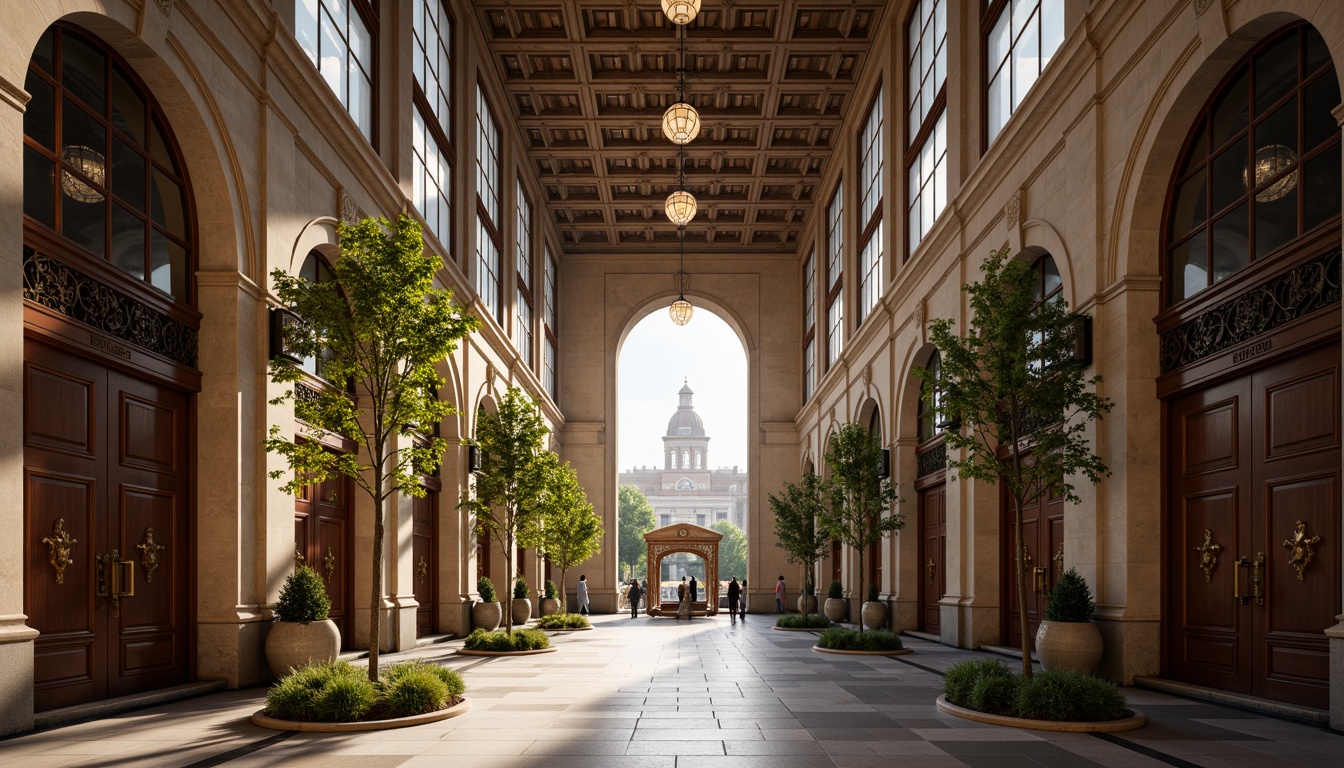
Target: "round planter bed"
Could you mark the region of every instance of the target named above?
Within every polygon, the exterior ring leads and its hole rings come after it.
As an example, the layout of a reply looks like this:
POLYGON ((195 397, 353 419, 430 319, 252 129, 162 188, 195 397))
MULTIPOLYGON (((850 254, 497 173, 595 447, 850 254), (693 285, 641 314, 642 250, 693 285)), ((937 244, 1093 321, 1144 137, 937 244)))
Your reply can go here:
POLYGON ((778 631, 791 632, 820 632, 830 627, 812 628, 788 628, 776 626, 772 626, 771 629, 778 631))
POLYGON ((263 710, 259 710, 251 716, 250 721, 260 727, 277 730, 333 733, 384 730, 420 725, 448 719, 464 714, 471 709, 471 701, 464 696, 457 704, 438 711, 406 717, 379 720, 346 722, 317 722, 282 720, 265 715, 263 710))
POLYGON ((895 650, 881 651, 845 650, 823 648, 819 646, 815 645, 811 648, 815 652, 843 655, 874 656, 884 656, 905 655, 913 653, 912 649, 904 648, 895 650))
POLYGON ((1142 727, 1146 724, 1146 717, 1140 712, 1131 708, 1131 716, 1120 720, 1084 722, 1052 721, 1028 719, 984 713, 958 706, 947 701, 944 695, 940 695, 935 704, 940 711, 970 720, 997 725, 1036 730, 1062 732, 1113 732, 1133 730, 1142 727))
POLYGON ((538 628, 540 631, 561 633, 583 631, 590 631, 594 629, 593 625, 588 627, 566 628, 556 628, 548 629, 538 628))
POLYGON ((458 655, 493 657, 524 656, 551 653, 558 651, 558 647, 547 647, 549 648, 519 651, 494 651, 470 650, 463 648, 457 650, 458 655))

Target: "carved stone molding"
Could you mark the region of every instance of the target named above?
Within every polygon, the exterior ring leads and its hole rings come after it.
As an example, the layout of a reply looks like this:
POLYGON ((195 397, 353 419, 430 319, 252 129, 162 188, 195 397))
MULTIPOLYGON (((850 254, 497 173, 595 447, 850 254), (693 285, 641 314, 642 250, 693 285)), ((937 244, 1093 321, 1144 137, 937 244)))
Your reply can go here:
POLYGON ((338 215, 341 220, 349 225, 357 222, 363 218, 362 212, 351 196, 341 192, 339 200, 339 208, 338 215))
POLYGON ((1166 373, 1240 344, 1340 301, 1341 295, 1340 271, 1341 250, 1335 249, 1205 311, 1161 335, 1160 345, 1161 372, 1166 373))
POLYGON ((1201 16, 1214 4, 1215 0, 1194 0, 1195 9, 1197 16, 1201 16))
POLYGON ((156 4, 165 16, 171 17, 173 8, 173 4, 172 0, 156 0, 156 4))
POLYGON ((1004 214, 1006 227, 1010 230, 1018 226, 1021 214, 1021 195, 1018 193, 1010 197, 1004 208, 1004 214))
POLYGON ((24 299, 46 307, 114 337, 194 369, 197 362, 197 331, 144 304, 54 259, 25 246, 23 259, 24 299))
POLYGON ((862 377, 863 385, 865 389, 871 386, 873 374, 871 361, 864 366, 862 373, 862 377))

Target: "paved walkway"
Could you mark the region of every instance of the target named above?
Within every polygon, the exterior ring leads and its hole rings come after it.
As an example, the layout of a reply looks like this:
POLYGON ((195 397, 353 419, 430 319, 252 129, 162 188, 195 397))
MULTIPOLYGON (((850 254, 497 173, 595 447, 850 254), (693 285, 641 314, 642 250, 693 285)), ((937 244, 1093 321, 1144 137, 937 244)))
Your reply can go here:
POLYGON ((262 705, 262 689, 229 692, 0 742, 0 766, 195 766, 316 766, 323 768, 530 766, 565 768, 864 766, 971 766, 975 768, 1025 768, 1037 766, 1316 766, 1338 768, 1344 764, 1344 735, 1159 693, 1130 690, 1130 701, 1151 719, 1147 728, 1118 735, 1054 734, 985 726, 938 713, 933 704, 942 684, 938 672, 957 660, 981 655, 915 640, 908 641, 916 653, 899 659, 832 656, 811 652, 814 635, 771 631, 771 616, 752 617, 736 627, 723 618, 690 622, 596 616, 598 630, 555 637, 558 654, 491 660, 450 655, 457 642, 416 652, 462 671, 474 709, 466 715, 428 726, 356 735, 276 733, 249 725, 246 717, 262 705))

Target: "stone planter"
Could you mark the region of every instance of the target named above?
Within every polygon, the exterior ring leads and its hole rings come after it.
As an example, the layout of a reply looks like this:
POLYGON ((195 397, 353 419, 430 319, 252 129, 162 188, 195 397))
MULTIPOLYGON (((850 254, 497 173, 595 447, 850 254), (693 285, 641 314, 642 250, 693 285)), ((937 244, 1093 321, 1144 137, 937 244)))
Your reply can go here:
POLYGON ((552 615, 560 613, 560 601, 556 598, 543 598, 540 603, 540 616, 552 615))
POLYGON ((513 598, 511 605, 511 623, 515 626, 526 624, 531 616, 531 601, 527 598, 513 598))
POLYGON ((863 603, 861 613, 863 624, 866 629, 873 630, 886 628, 888 615, 887 606, 881 602, 870 601, 863 603))
POLYGON ((827 598, 824 604, 824 614, 831 622, 839 622, 845 619, 848 612, 848 601, 842 598, 827 598))
POLYGON ((797 605, 799 613, 808 614, 816 614, 818 607, 817 598, 814 596, 800 596, 797 601, 797 605))
POLYGON ((1099 630, 1091 621, 1081 622, 1063 622, 1041 621, 1036 638, 1036 654, 1045 670, 1069 670, 1090 674, 1102 660, 1103 644, 1099 630))
POLYGON ((274 621, 265 641, 265 655, 273 674, 278 677, 286 675, 293 669, 313 661, 326 662, 334 661, 338 657, 340 646, 340 634, 335 624, 331 619, 306 623, 274 621))
POLYGON ((321 722, 280 720, 266 715, 264 709, 253 714, 250 719, 252 724, 265 728, 277 730, 330 733, 344 733, 391 729, 432 723, 459 716, 471 710, 471 702, 464 696, 459 703, 447 708, 428 713, 398 718, 380 720, 345 722, 321 722))
POLYGON ((472 606, 473 627, 489 631, 493 631, 498 628, 502 620, 502 605, 498 602, 477 602, 472 606))

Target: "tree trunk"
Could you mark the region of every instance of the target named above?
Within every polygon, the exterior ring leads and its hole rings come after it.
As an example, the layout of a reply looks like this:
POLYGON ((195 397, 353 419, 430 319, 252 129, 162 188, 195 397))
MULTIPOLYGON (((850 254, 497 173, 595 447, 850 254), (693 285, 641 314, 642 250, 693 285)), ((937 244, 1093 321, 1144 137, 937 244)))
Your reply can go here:
POLYGON ((512 598, 515 564, 513 551, 514 547, 514 538, 512 526, 509 526, 503 544, 506 574, 506 594, 504 616, 506 634, 511 642, 513 633, 512 620, 512 598))
POLYGON ((559 595, 561 611, 562 614, 567 613, 566 584, 566 568, 560 568, 560 582, 559 595))
POLYGON ((863 562, 863 553, 865 546, 856 547, 857 557, 857 564, 859 575, 859 585, 860 589, 859 594, 858 626, 860 635, 864 630, 864 625, 862 615, 862 607, 863 603, 866 599, 865 590, 865 584, 863 562))
POLYGON ((384 537, 384 521, 383 516, 385 500, 382 496, 383 484, 383 477, 381 456, 374 463, 374 532, 372 562, 372 585, 369 646, 368 675, 370 681, 377 682, 379 677, 379 655, 382 581, 382 552, 384 537))
POLYGON ((1032 665, 1026 601, 1026 581, 1025 549, 1023 540, 1022 509, 1023 505, 1020 499, 1015 499, 1015 515, 1014 519, 1016 574, 1019 612, 1023 674, 1024 678, 1030 678, 1032 674, 1032 665))

